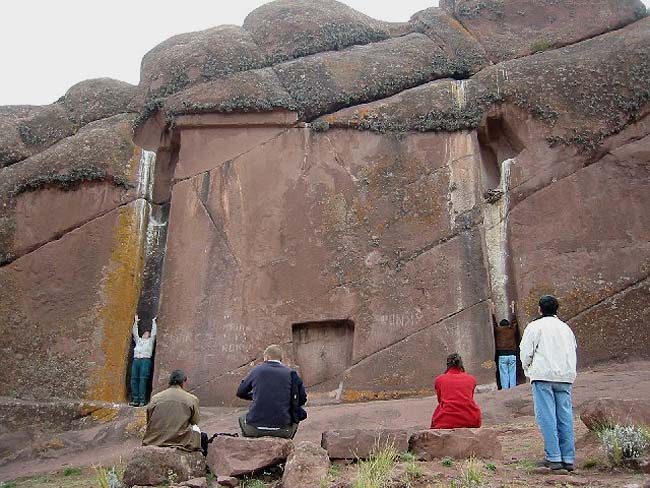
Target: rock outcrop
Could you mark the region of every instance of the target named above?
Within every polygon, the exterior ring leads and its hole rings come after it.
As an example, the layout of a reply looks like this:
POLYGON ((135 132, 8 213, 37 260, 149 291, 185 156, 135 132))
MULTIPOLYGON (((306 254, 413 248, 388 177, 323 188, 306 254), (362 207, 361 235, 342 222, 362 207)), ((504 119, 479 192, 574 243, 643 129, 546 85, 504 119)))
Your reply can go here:
POLYGON ((409 452, 413 453, 417 459, 427 461, 447 457, 454 459, 466 459, 470 457, 475 457, 485 459, 499 459, 503 456, 500 442, 495 432, 487 429, 442 429, 440 430, 426 430, 414 433, 409 440, 409 452))
POLYGON ((294 450, 289 456, 285 465, 282 480, 282 484, 283 488, 300 488, 310 486, 320 486, 327 478, 330 461, 326 451, 320 447, 312 443, 304 441, 296 445, 294 450))
POLYGON ((347 430, 327 431, 322 434, 321 446, 326 450, 330 459, 367 459, 374 453, 388 446, 394 447, 399 452, 404 452, 408 450, 408 434, 406 430, 394 430, 380 429, 372 431, 366 430, 351 429, 347 430))
POLYGON ((245 475, 254 473, 264 468, 286 462, 288 456, 293 452, 294 447, 292 440, 271 437, 251 438, 242 438, 219 436, 209 447, 207 459, 207 465, 212 473, 218 476, 224 476, 228 477, 245 475))
POLYGON ((647 358, 650 335, 650 225, 645 212, 650 206, 650 22, 641 1, 451 0, 414 14, 407 23, 389 23, 372 19, 334 0, 276 0, 253 11, 240 26, 222 26, 172 37, 144 55, 139 87, 108 79, 83 81, 52 105, 0 107, 0 330, 5 338, 0 365, 17 380, 0 388, 0 395, 40 400, 56 397, 125 400, 130 326, 137 310, 146 326, 156 313, 161 332, 157 346, 154 387, 163 386, 170 371, 182 366, 193 379, 193 391, 205 406, 232 403, 234 389, 268 343, 281 343, 313 396, 328 400, 353 401, 432 393, 432 380, 448 353, 461 352, 467 369, 484 385, 495 382, 490 305, 503 317, 514 300, 522 326, 535 316, 538 296, 550 292, 560 297, 560 314, 577 332, 581 366, 615 358, 647 358))
POLYGON ((155 486, 186 482, 186 481, 204 476, 206 466, 204 457, 201 452, 188 452, 172 448, 149 446, 137 447, 126 463, 123 479, 124 483, 129 487, 136 485, 143 486, 155 486))
POLYGON ((580 406, 580 418, 587 428, 593 431, 597 431, 606 427, 612 427, 618 425, 623 426, 627 426, 631 425, 641 427, 650 425, 650 408, 644 400, 628 399, 601 398, 601 399, 589 401, 580 406))

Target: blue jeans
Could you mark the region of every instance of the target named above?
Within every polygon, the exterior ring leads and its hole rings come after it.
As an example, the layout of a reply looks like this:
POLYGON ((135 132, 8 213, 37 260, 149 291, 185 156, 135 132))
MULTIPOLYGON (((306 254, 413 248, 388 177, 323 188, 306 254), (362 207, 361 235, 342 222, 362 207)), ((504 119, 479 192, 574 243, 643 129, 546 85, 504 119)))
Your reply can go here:
POLYGON ((508 389, 517 386, 516 377, 516 356, 512 355, 507 355, 503 356, 498 356, 498 365, 499 369, 500 381, 502 389, 508 389))
POLYGON ((563 383, 540 381, 533 381, 532 387, 534 406, 536 419, 544 440, 546 461, 559 462, 574 464, 575 460, 575 446, 573 424, 572 399, 572 385, 568 383, 563 383))
POLYGON ((145 403, 148 385, 152 370, 152 359, 148 358, 134 358, 132 363, 131 374, 131 401, 137 403, 145 403))

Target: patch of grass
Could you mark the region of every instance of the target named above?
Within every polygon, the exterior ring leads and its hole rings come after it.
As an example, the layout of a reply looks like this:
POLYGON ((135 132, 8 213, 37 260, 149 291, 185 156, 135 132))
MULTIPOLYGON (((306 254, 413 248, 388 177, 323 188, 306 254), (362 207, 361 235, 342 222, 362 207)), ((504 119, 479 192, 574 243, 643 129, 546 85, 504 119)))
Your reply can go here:
POLYGON ((266 488, 266 484, 261 480, 257 479, 246 479, 241 482, 241 488, 266 488))
POLYGON ((394 446, 388 445, 372 454, 370 458, 366 460, 360 460, 358 464, 358 471, 357 476, 352 485, 352 488, 389 488, 391 481, 391 476, 399 458, 399 454, 394 446))
POLYGON ((81 468, 75 467, 65 467, 63 471, 63 475, 66 477, 73 476, 77 476, 81 474, 82 472, 81 468))
POLYGON ((124 471, 124 467, 121 462, 113 466, 108 468, 100 466, 94 466, 95 476, 96 481, 99 488, 121 488, 124 486, 122 482, 124 471))
POLYGON ((537 466, 536 462, 532 460, 528 459, 522 459, 517 461, 516 466, 518 469, 522 469, 528 473, 532 472, 537 466))
POLYGON ((487 462, 485 463, 485 467, 488 471, 492 472, 496 472, 497 471, 497 467, 495 463, 491 462, 487 462))
POLYGON ((442 466, 446 467, 450 467, 453 466, 454 462, 453 459, 449 457, 444 457, 441 462, 442 466))
POLYGON ((459 471, 459 476, 460 486, 463 488, 470 488, 483 486, 484 480, 480 462, 474 457, 469 457, 463 464, 459 471))
POLYGON ((421 478, 424 474, 422 467, 415 461, 409 461, 405 467, 405 472, 409 479, 413 480, 421 478))
POLYGON ((326 475, 325 479, 321 480, 320 484, 320 488, 326 488, 332 484, 341 474, 341 467, 335 464, 331 464, 328 469, 327 475, 326 475))
POLYGON ((530 46, 530 48, 533 53, 537 53, 546 51, 552 48, 554 44, 549 40, 547 39, 542 39, 532 43, 530 46))
POLYGON ((585 461, 582 466, 585 469, 591 469, 598 468, 603 466, 603 463, 601 459, 597 458, 590 458, 585 461))
POLYGON ((14 481, 6 481, 8 482, 4 482, 0 483, 0 488, 17 488, 17 483, 14 481))
POLYGON ((625 460, 638 459, 647 450, 650 445, 650 437, 648 429, 644 427, 628 426, 621 426, 617 425, 610 428, 606 428, 597 433, 608 461, 614 466, 620 466, 625 460))

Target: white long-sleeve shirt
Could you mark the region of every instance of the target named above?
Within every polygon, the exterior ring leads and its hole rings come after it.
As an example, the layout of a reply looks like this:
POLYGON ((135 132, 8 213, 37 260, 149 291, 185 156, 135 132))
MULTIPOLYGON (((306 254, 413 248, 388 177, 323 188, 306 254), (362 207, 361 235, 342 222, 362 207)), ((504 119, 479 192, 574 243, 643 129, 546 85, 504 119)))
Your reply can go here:
POLYGON ((137 359, 143 359, 152 357, 157 328, 156 320, 153 318, 151 332, 149 338, 145 339, 139 336, 138 331, 138 324, 136 320, 133 325, 133 336, 135 343, 134 352, 133 356, 137 359))
POLYGON ((520 356, 524 372, 531 381, 543 381, 569 383, 574 383, 576 376, 576 350, 577 346, 574 334, 568 325, 555 316, 546 316, 531 322, 525 329, 520 346, 520 356))

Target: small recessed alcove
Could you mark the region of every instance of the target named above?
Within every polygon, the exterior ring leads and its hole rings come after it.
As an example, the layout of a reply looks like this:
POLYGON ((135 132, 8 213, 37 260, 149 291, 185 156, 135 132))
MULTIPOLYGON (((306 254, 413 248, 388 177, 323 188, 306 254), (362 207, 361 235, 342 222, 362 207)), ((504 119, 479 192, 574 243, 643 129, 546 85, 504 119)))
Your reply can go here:
POLYGON ((304 383, 308 387, 322 383, 341 374, 351 365, 353 348, 354 324, 352 320, 347 319, 343 320, 332 320, 296 323, 292 325, 293 345, 293 355, 304 383))

